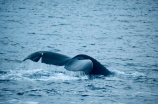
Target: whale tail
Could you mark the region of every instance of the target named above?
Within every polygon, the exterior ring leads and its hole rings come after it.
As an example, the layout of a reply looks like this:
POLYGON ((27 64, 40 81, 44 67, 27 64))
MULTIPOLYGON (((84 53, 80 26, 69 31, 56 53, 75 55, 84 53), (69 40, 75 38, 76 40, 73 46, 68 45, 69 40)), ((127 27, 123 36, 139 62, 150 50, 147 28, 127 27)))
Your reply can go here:
POLYGON ((91 60, 82 58, 83 57, 77 57, 71 58, 65 55, 64 55, 57 53, 45 51, 40 51, 33 53, 26 57, 23 61, 27 60, 28 59, 33 60, 31 61, 38 62, 41 58, 41 61, 42 63, 56 65, 61 66, 65 65, 65 67, 64 68, 71 71, 83 71, 86 73, 84 74, 88 74, 92 71, 93 67, 93 64, 91 60))
POLYGON ((28 59, 29 59, 35 62, 38 62, 42 56, 42 51, 37 52, 33 53, 26 57, 23 61, 27 60, 28 59))
POLYGON ((72 71, 83 71, 86 73, 84 74, 88 74, 92 71, 93 67, 93 62, 92 61, 88 59, 83 59, 82 57, 82 59, 79 57, 75 57, 73 58, 65 64, 65 69, 72 71))

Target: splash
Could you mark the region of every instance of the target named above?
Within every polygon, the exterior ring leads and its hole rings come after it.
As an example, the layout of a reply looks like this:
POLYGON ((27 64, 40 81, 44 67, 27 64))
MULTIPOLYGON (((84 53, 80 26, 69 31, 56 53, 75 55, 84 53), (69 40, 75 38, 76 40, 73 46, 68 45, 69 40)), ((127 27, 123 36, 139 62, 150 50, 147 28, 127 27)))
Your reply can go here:
POLYGON ((88 75, 87 77, 83 72, 71 72, 66 70, 62 67, 53 66, 49 65, 45 65, 40 63, 41 64, 37 63, 33 64, 32 63, 27 66, 27 65, 22 63, 18 68, 14 69, 12 69, 5 74, 1 76, 1 79, 6 80, 4 79, 15 80, 34 80, 47 81, 52 80, 57 81, 61 80, 62 81, 69 80, 73 80, 88 79, 88 75), (36 68, 39 67, 41 68, 36 68))
POLYGON ((129 71, 131 70, 127 71, 115 70, 113 70, 114 75, 117 76, 122 76, 129 77, 127 76, 132 77, 145 76, 145 74, 135 70, 129 71))
POLYGON ((21 100, 13 99, 8 102, 12 103, 23 104, 39 104, 39 102, 31 101, 23 101, 21 100))

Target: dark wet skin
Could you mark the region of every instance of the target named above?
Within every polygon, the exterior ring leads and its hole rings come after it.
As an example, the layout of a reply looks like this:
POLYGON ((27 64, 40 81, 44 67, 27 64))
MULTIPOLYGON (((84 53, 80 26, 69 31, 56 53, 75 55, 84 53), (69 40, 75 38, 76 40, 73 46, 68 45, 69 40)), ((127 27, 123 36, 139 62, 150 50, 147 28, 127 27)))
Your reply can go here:
POLYGON ((110 74, 111 74, 111 72, 99 62, 95 59, 87 55, 81 54, 76 56, 72 58, 68 57, 68 56, 52 52, 46 51, 38 51, 40 52, 36 52, 31 54, 27 57, 24 60, 24 61, 28 59, 33 60, 31 61, 37 62, 42 58, 41 62, 43 63, 55 65, 61 66, 65 65, 65 67, 67 70, 76 71, 83 71, 86 73, 84 74, 93 75, 102 75, 106 76, 110 74), (70 62, 69 63, 69 64, 66 63, 70 62), (76 67, 77 66, 79 67, 76 67))

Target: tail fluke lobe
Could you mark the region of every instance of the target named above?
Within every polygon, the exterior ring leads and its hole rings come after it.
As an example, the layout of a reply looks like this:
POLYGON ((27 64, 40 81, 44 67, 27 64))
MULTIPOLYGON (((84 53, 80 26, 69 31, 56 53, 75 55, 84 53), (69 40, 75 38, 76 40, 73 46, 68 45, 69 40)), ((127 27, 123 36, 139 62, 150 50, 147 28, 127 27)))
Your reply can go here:
POLYGON ((78 57, 76 57, 72 59, 65 64, 65 69, 69 70, 70 71, 82 71, 86 73, 84 74, 88 74, 92 71, 93 67, 93 64, 91 60, 87 59, 81 59, 78 57))
POLYGON ((65 65, 71 58, 65 55, 60 54, 52 52, 44 52, 44 54, 43 54, 41 62, 43 63, 56 65, 61 66, 65 65))
POLYGON ((23 61, 27 60, 28 59, 33 60, 31 61, 38 62, 39 61, 43 54, 43 53, 44 52, 41 51, 33 53, 26 57, 23 61))
POLYGON ((22 61, 24 61, 28 59, 33 60, 31 61, 37 62, 41 59, 39 58, 43 58, 41 60, 41 62, 47 64, 51 64, 61 66, 66 64, 71 58, 67 56, 60 54, 52 52, 44 51, 39 51, 31 54, 22 61))

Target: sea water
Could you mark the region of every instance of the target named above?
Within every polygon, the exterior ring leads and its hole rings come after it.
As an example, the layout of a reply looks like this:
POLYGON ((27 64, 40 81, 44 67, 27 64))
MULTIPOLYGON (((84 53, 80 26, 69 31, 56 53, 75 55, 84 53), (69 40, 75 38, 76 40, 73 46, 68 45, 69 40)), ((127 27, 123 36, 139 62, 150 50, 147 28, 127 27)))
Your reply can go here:
POLYGON ((36 1, 28 0, 1 0, 0 3, 0 104, 79 104, 157 104, 158 102, 158 24, 158 0, 85 0, 40 0, 36 1), (48 65, 38 62, 36 63, 29 60, 23 62, 22 60, 30 54, 37 51, 50 51, 60 53, 72 57, 79 54, 86 54, 96 59, 114 74, 108 76, 96 75, 90 77, 81 72, 71 72, 64 69, 64 66, 58 66, 48 65))

